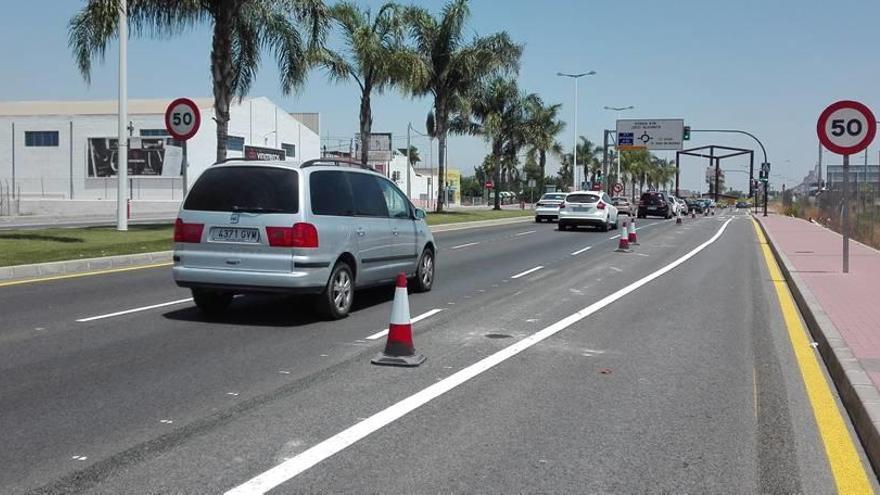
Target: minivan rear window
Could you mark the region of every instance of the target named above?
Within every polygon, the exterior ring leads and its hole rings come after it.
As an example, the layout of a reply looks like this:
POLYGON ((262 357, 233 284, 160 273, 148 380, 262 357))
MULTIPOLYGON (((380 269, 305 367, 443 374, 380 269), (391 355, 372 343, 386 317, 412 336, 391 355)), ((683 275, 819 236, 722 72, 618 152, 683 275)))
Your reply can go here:
POLYGON ((595 203, 599 201, 599 196, 590 194, 571 194, 566 197, 565 201, 572 203, 595 203))
POLYGON ((261 213, 297 213, 299 200, 298 175, 295 170, 260 166, 226 166, 207 169, 199 178, 193 186, 184 203, 184 210, 217 211, 229 212, 238 211, 261 213))

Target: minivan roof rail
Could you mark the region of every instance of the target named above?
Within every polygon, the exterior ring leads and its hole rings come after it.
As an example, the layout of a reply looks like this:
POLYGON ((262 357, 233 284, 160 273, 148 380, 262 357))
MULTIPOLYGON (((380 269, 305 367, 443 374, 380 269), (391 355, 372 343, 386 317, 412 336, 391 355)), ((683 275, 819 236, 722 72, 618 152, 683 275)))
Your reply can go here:
POLYGON ((319 159, 315 159, 309 160, 300 165, 300 168, 305 168, 315 166, 327 165, 344 167, 359 168, 372 171, 377 171, 372 167, 355 161, 335 158, 321 158, 319 159))

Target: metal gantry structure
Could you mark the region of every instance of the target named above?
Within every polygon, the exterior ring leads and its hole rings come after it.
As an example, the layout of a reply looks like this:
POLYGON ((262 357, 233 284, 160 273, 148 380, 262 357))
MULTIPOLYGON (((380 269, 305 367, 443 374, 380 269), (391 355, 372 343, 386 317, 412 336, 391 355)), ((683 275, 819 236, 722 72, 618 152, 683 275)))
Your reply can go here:
POLYGON ((676 196, 679 196, 680 164, 680 159, 681 155, 691 156, 709 159, 709 165, 715 167, 714 185, 713 189, 714 193, 714 200, 718 202, 719 188, 720 164, 721 160, 749 154, 749 197, 751 198, 753 194, 754 158, 754 150, 717 145, 708 145, 677 151, 676 152, 676 196))

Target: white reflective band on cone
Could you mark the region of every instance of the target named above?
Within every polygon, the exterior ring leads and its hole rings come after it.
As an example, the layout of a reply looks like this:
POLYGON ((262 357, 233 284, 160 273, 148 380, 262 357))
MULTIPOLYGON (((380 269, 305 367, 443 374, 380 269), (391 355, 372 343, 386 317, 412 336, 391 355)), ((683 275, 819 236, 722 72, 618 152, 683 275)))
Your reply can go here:
POLYGON ((404 287, 397 287, 395 292, 390 323, 400 325, 407 325, 411 324, 409 307, 408 302, 407 289, 404 287))

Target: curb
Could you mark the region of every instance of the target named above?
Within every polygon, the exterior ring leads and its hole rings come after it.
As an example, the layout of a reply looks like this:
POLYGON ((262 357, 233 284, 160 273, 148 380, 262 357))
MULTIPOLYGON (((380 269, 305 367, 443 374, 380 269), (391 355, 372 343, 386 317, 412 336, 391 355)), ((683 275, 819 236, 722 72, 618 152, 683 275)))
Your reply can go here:
MULTIPOLYGON (((79 274, 88 272, 126 268, 172 262, 172 251, 154 252, 83 259, 34 264, 0 267, 0 282, 9 282, 51 276, 79 274)), ((432 232, 441 232, 513 224, 534 220, 532 216, 525 216, 503 219, 445 224, 430 228, 432 232)))
POLYGON ((134 267, 162 263, 170 263, 172 259, 172 251, 163 251, 161 252, 154 252, 83 259, 45 263, 0 267, 0 281, 4 282, 41 277, 76 274, 95 271, 134 267))
POLYGON ((839 393, 843 404, 849 414, 856 432, 860 438, 866 454, 875 472, 880 474, 880 393, 877 389, 832 322, 784 254, 776 248, 776 243, 761 220, 755 217, 768 242, 813 339, 818 345, 818 350, 839 393))

